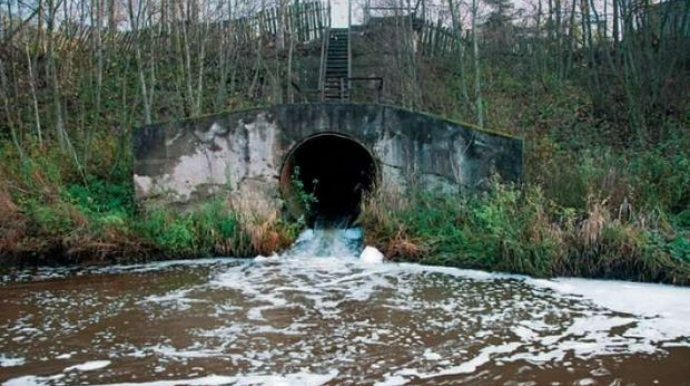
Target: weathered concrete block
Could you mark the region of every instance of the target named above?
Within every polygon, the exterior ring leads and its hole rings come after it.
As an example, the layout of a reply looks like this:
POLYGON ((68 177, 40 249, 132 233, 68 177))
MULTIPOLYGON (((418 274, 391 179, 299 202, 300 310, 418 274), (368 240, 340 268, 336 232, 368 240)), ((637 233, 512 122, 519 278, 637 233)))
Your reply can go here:
MULTIPOLYGON (((479 130, 470 126, 389 106, 374 104, 298 104, 273 106, 142 127, 134 135, 135 174, 134 179, 138 199, 147 205, 173 203, 184 207, 220 194, 226 194, 232 199, 241 199, 279 207, 281 179, 285 180, 285 162, 301 146, 319 134, 329 133, 361 145, 374 160, 377 186, 404 189, 414 183, 428 189, 456 190, 461 187, 472 188, 482 184, 494 171, 508 181, 519 180, 522 167, 522 141, 512 137, 479 130)), ((334 165, 357 163, 347 159, 329 159, 329 150, 320 154, 324 159, 309 162, 330 162, 334 165)), ((313 189, 325 189, 315 177, 313 189)), ((328 146, 340 146, 337 141, 328 146)))

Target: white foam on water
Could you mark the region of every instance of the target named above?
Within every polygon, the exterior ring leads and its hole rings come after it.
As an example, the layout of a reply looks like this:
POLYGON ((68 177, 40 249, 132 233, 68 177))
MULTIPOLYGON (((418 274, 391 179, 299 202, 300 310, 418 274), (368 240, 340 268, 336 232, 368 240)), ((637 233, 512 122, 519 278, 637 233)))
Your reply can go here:
POLYGON ((14 378, 3 382, 2 386, 44 386, 49 385, 51 381, 58 380, 64 378, 64 374, 60 374, 52 376, 44 377, 31 375, 14 378))
POLYGON ((64 369, 63 372, 75 371, 92 371, 102 369, 110 365, 112 361, 106 360, 100 360, 96 361, 89 361, 81 364, 70 366, 64 369))
POLYGON ((561 294, 581 296, 599 306, 618 312, 636 316, 636 326, 630 329, 625 333, 625 337, 635 337, 653 341, 669 341, 690 336, 690 288, 656 284, 570 278, 559 278, 551 280, 530 279, 526 281, 532 285, 549 288, 561 294))
POLYGON ((440 274, 461 279, 467 279, 475 281, 485 281, 509 279, 520 280, 528 279, 529 277, 521 275, 502 273, 498 273, 468 269, 461 269, 452 267, 436 266, 429 266, 413 263, 397 263, 395 264, 387 265, 391 270, 392 273, 397 271, 402 272, 414 273, 422 275, 427 274, 440 274))
MULTIPOLYGON (((271 307, 283 307, 289 304, 280 293, 293 291, 302 293, 314 303, 314 307, 329 317, 338 317, 340 305, 349 300, 365 301, 386 288, 404 295, 406 284, 398 283, 401 277, 412 275, 422 277, 437 274, 475 281, 489 282, 493 281, 524 282, 538 292, 544 287, 557 292, 549 295, 566 301, 576 294, 593 301, 596 306, 631 315, 617 316, 605 311, 592 310, 590 306, 583 306, 564 331, 558 326, 547 326, 538 314, 531 320, 523 321, 510 328, 527 350, 510 356, 502 355, 505 361, 523 360, 540 363, 560 360, 570 353, 585 357, 622 353, 652 353, 658 350, 654 342, 686 339, 684 343, 673 342, 679 345, 690 345, 687 339, 690 335, 690 317, 683 305, 690 304, 690 289, 581 279, 562 279, 551 281, 533 279, 525 276, 441 267, 430 267, 412 264, 369 265, 357 260, 334 257, 311 258, 307 261, 303 259, 280 259, 279 265, 273 267, 276 273, 292 280, 294 286, 273 288, 274 294, 267 295, 253 285, 271 283, 266 271, 256 274, 233 267, 216 278, 215 285, 233 287, 269 305, 254 309, 255 313, 271 307), (623 336, 611 336, 611 330, 621 327, 626 331, 623 336), (333 291, 337 291, 340 300, 330 300, 333 291), (313 278, 309 281, 293 280, 298 276, 313 278), (639 291, 653 291, 641 297, 639 291), (626 289, 621 295, 619 287, 626 289), (622 295, 625 299, 618 303, 622 295)), ((479 357, 448 370, 453 375, 473 370, 485 362, 493 354, 509 354, 490 345, 479 357)), ((399 304, 384 304, 380 306, 409 311, 415 309, 414 303, 403 297, 399 304)), ((499 322, 508 317, 494 309, 491 314, 481 317, 487 323, 499 322)), ((441 307, 451 314, 463 306, 449 301, 441 307)), ((310 233, 304 240, 319 241, 320 235, 310 233)), ((518 298, 513 306, 528 307, 529 300, 523 305, 518 298)), ((504 346, 515 350, 517 342, 504 346)))
POLYGON ((143 273, 154 272, 179 267, 196 267, 221 264, 233 259, 215 258, 204 258, 200 259, 189 259, 169 260, 146 263, 134 264, 120 264, 104 266, 95 265, 91 266, 49 267, 40 267, 36 269, 31 268, 15 271, 10 274, 0 275, 0 286, 10 283, 21 282, 32 282, 66 278, 74 276, 95 275, 105 275, 125 273, 143 273))
POLYGON ((223 385, 242 386, 318 386, 323 385, 329 382, 337 376, 337 371, 333 371, 328 374, 313 374, 304 372, 285 375, 247 375, 229 376, 213 375, 195 378, 171 380, 164 380, 134 383, 117 383, 102 386, 176 386, 180 385, 197 386, 219 386, 223 385))
POLYGON ((443 356, 439 354, 434 352, 430 349, 426 349, 422 355, 425 359, 432 361, 437 361, 443 359, 443 356))
POLYGON ((7 356, 3 354, 0 354, 0 367, 11 367, 22 366, 27 361, 23 358, 13 357, 7 356))
POLYGON ((149 296, 139 303, 147 303, 151 302, 156 303, 177 303, 178 307, 188 307, 190 303, 201 303, 205 302, 205 301, 189 297, 189 294, 196 289, 182 289, 171 291, 163 295, 153 295, 149 296))
MULTIPOLYGON (((337 371, 333 371, 328 374, 312 374, 304 372, 285 375, 242 375, 232 376, 212 375, 194 378, 137 382, 115 383, 101 386, 177 386, 181 385, 194 386, 224 386, 222 385, 242 386, 320 386, 329 382, 337 376, 337 371)), ((11 379, 1 384, 4 386, 48 386, 53 380, 57 380, 63 377, 62 375, 47 377, 42 377, 29 375, 11 379)))
POLYGON ((493 356, 497 354, 505 354, 513 352, 521 346, 520 343, 514 342, 496 346, 488 346, 482 349, 479 354, 470 360, 459 365, 450 367, 436 372, 423 374, 419 374, 420 378, 424 379, 437 377, 472 373, 482 366, 490 362, 493 356))
POLYGON ((274 253, 275 254, 273 254, 269 256, 264 256, 260 255, 254 258, 255 263, 256 262, 269 261, 274 261, 278 259, 279 257, 279 255, 274 253))
POLYGON ((215 357, 230 356, 225 354, 221 350, 217 349, 212 350, 200 348, 192 349, 179 350, 170 346, 166 345, 158 345, 153 347, 149 348, 149 350, 160 355, 169 357, 182 358, 210 358, 215 357))
MULTIPOLYGON (((516 275, 399 263, 369 264, 362 260, 361 230, 306 230, 291 249, 283 254, 251 259, 208 260, 205 264, 228 263, 215 266, 204 283, 178 286, 162 294, 144 293, 132 299, 131 305, 154 304, 158 307, 142 307, 153 324, 161 319, 208 317, 213 323, 186 331, 185 340, 149 340, 143 347, 132 345, 114 348, 110 358, 125 357, 148 358, 158 362, 156 373, 164 374, 170 362, 186 365, 188 361, 227 360, 229 365, 241 364, 242 372, 258 375, 210 375, 177 380, 160 379, 154 382, 117 384, 154 386, 236 384, 317 385, 340 377, 329 369, 338 369, 343 377, 357 376, 382 386, 401 385, 414 380, 448 376, 473 376, 501 363, 520 362, 539 365, 565 363, 573 357, 586 359, 606 355, 654 354, 664 351, 664 347, 690 347, 690 288, 582 279, 542 280, 516 275), (395 347, 405 347, 404 351, 390 354, 401 362, 392 365, 384 360, 395 347), (429 347, 430 340, 444 343, 429 347)), ((41 331, 77 331, 99 322, 110 313, 102 313, 76 324, 68 317, 49 319, 47 325, 33 325, 38 318, 17 319, 0 337, 9 341, 14 338, 33 339, 41 331)), ((65 304, 59 295, 40 295, 36 304, 58 312, 73 304, 97 306, 98 301, 88 298, 69 299, 65 304)), ((179 262, 119 268, 126 272, 146 272, 195 263, 179 262)), ((24 377, 23 384, 45 384, 47 377, 24 377)), ((101 339, 113 339, 111 335, 103 334, 101 339)), ((55 355, 66 349, 55 348, 55 355)))
POLYGON ((406 385, 410 381, 404 377, 400 376, 394 376, 388 374, 384 376, 384 380, 383 381, 379 381, 374 384, 374 386, 399 386, 406 385))

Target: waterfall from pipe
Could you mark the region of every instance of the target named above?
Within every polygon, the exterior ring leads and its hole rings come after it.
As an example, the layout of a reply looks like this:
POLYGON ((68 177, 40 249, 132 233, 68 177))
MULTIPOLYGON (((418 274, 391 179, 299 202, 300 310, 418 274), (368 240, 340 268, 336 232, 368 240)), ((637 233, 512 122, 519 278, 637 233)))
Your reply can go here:
POLYGON ((302 232, 292 247, 282 255, 283 257, 296 258, 331 257, 346 258, 358 258, 362 249, 362 229, 356 228, 318 227, 311 229, 307 229, 302 232))

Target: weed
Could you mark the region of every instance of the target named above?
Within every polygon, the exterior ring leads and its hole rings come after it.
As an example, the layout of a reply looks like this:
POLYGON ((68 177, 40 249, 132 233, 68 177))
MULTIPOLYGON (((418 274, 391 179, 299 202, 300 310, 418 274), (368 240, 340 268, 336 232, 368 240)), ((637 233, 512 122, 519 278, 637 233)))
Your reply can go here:
POLYGON ((688 238, 678 237, 667 240, 656 235, 645 223, 638 221, 625 223, 611 215, 606 200, 598 200, 591 196, 586 212, 562 207, 547 198, 538 186, 520 189, 494 181, 488 192, 439 196, 419 192, 409 195, 404 199, 386 194, 377 194, 368 198, 363 206, 361 220, 365 230, 366 242, 380 249, 391 258, 467 268, 496 270, 540 276, 579 276, 676 283, 690 283, 690 265, 687 260, 688 238))
MULTIPOLYGON (((300 167, 299 166, 295 166, 290 180, 294 194, 298 202, 304 213, 303 218, 299 221, 304 221, 313 217, 313 212, 314 206, 319 202, 313 191, 309 193, 302 179, 300 167)), ((314 188, 318 185, 318 180, 316 179, 311 183, 314 188)))

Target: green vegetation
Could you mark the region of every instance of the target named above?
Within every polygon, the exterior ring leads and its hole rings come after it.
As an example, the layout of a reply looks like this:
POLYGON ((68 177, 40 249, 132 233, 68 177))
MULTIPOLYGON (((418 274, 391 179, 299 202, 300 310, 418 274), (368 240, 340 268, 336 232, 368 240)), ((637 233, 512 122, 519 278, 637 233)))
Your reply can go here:
MULTIPOLYGON (((299 166, 295 166, 291 176, 291 187, 293 192, 293 196, 296 201, 296 205, 300 208, 298 210, 304 213, 296 220, 301 224, 306 224, 314 215, 313 211, 314 205, 318 204, 318 199, 313 192, 308 192, 301 177, 301 171, 299 166)), ((318 180, 313 180, 313 186, 318 185, 318 180)))
MULTIPOLYGON (((226 200, 220 198, 204 204, 195 211, 185 213, 169 208, 141 209, 135 201, 129 168, 123 163, 114 166, 106 153, 98 153, 103 159, 94 160, 94 170, 85 170, 84 177, 74 169, 70 160, 60 156, 59 149, 47 149, 37 146, 28 153, 25 161, 7 162, 0 167, 0 176, 4 183, 0 192, 0 210, 3 220, 0 224, 0 258, 16 260, 20 263, 87 263, 121 261, 129 262, 157 258, 215 256, 255 256, 259 254, 269 254, 290 245, 301 229, 300 225, 287 223, 277 213, 254 213, 238 210, 226 200)), ((10 157, 19 155, 5 143, 2 152, 10 157)))
POLYGON ((679 151, 690 143, 670 143, 663 147, 668 153, 659 150, 613 154, 604 149, 588 149, 574 158, 572 150, 551 152, 552 157, 540 163, 540 172, 530 177, 536 180, 519 187, 503 184, 496 179, 485 192, 460 192, 451 195, 418 192, 404 197, 391 193, 379 193, 370 197, 364 205, 361 220, 366 232, 366 242, 377 247, 391 258, 433 264, 511 272, 545 277, 562 275, 660 282, 688 285, 690 281, 690 227, 688 223, 690 188, 689 170, 690 154, 679 151))

